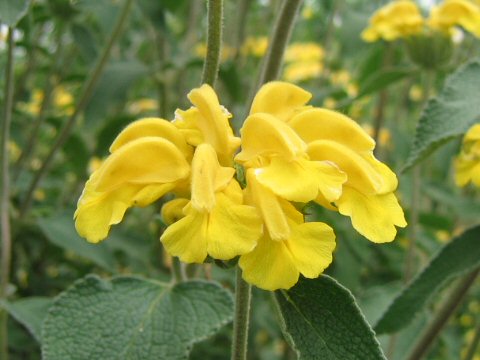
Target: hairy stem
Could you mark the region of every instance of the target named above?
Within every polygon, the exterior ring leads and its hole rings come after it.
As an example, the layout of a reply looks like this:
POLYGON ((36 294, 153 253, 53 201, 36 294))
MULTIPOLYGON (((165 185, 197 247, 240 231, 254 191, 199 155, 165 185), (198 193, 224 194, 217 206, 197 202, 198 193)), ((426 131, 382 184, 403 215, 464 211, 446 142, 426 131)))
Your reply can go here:
POLYGON ((274 27, 273 34, 270 39, 270 43, 265 60, 260 78, 258 83, 258 87, 267 82, 277 79, 279 76, 285 50, 290 38, 294 25, 297 13, 302 3, 302 0, 285 0, 282 5, 280 12, 274 27))
MULTIPOLYGON (((293 28, 296 15, 303 0, 285 0, 282 5, 281 9, 274 28, 274 32, 271 38, 266 60, 264 64, 258 86, 262 85, 266 82, 277 79, 280 72, 283 56, 293 28)), ((250 311, 251 293, 251 286, 242 279, 242 270, 237 266, 236 281, 234 331, 232 345, 232 360, 244 360, 247 358, 248 338, 248 332, 250 311)))
POLYGON ((246 360, 247 356, 249 320, 250 313, 251 291, 251 285, 246 282, 242 279, 242 270, 237 266, 236 273, 235 306, 234 323, 232 346, 232 353, 231 360, 246 360))
POLYGON ((207 51, 203 69, 202 80, 202 84, 207 84, 213 87, 215 83, 218 73, 220 61, 222 37, 223 5, 223 0, 208 0, 208 18, 207 41, 207 51))
POLYGON ((476 278, 480 272, 480 268, 478 268, 461 279, 451 293, 445 302, 438 311, 436 316, 421 335, 406 360, 419 360, 425 356, 430 347, 438 336, 450 317, 461 303, 469 289, 474 283, 476 278))
MULTIPOLYGON (((8 293, 8 288, 10 273, 12 245, 11 241, 10 218, 10 191, 9 156, 8 145, 10 134, 10 129, 12 114, 14 87, 13 53, 14 49, 13 28, 8 28, 7 47, 7 62, 5 70, 5 101, 0 133, 0 157, 2 173, 1 172, 0 206, 1 246, 1 264, 0 287, 0 300, 6 300, 8 293)), ((5 310, 0 310, 0 359, 8 359, 8 340, 7 325, 8 315, 5 310)))
POLYGON ((133 0, 125 0, 124 6, 118 19, 101 55, 83 88, 77 105, 73 113, 57 137, 48 154, 38 171, 35 175, 30 185, 20 211, 20 218, 23 219, 30 209, 34 193, 43 178, 46 174, 56 155, 69 137, 79 116, 85 108, 101 75, 110 56, 112 48, 121 33, 124 24, 128 16, 133 0))

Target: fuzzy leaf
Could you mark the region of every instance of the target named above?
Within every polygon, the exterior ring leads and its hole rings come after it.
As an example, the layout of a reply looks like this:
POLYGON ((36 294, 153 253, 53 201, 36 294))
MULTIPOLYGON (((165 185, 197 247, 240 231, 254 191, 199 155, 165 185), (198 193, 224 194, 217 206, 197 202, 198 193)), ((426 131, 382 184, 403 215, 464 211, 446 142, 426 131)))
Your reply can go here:
POLYGON ((424 306, 431 297, 448 281, 455 277, 463 274, 474 269, 480 265, 480 225, 469 230, 447 243, 433 258, 424 270, 419 273, 412 281, 392 302, 375 327, 376 333, 390 333, 398 331, 409 324, 414 317, 424 306))
POLYGON ((45 297, 28 297, 30 298, 25 298, 14 301, 6 301, 0 300, 0 307, 2 307, 16 320, 26 328, 39 343, 41 343, 41 326, 44 318, 48 310, 52 303, 52 299, 45 297))
POLYGON ((275 296, 280 310, 283 330, 288 340, 296 351, 299 359, 345 360, 356 359, 369 360, 386 359, 372 330, 361 312, 349 290, 345 288, 328 276, 324 275, 314 280, 303 279, 294 287, 287 291, 276 291, 275 296))
POLYGON ((42 331, 43 340, 42 353, 45 360, 115 359, 130 360, 186 359, 192 344, 212 335, 223 325, 232 319, 233 303, 231 294, 214 282, 196 281, 183 282, 176 285, 132 277, 117 277, 110 280, 103 280, 96 276, 90 275, 78 281, 56 299, 45 320, 42 331))
POLYGON ((480 121, 480 103, 478 100, 480 97, 480 61, 476 60, 460 68, 454 73, 447 78, 445 85, 440 94, 428 102, 417 127, 414 141, 405 165, 403 171, 409 168, 429 155, 437 148, 449 140, 454 138, 463 134, 474 124, 480 121))
POLYGON ((0 0, 0 21, 13 28, 26 14, 30 4, 31 0, 0 0))
POLYGON ((41 229, 50 242, 89 260, 107 270, 114 271, 115 267, 115 260, 112 252, 106 242, 98 244, 92 244, 83 239, 76 233, 72 216, 72 214, 64 213, 58 213, 56 216, 47 218, 39 219, 38 224, 41 229))

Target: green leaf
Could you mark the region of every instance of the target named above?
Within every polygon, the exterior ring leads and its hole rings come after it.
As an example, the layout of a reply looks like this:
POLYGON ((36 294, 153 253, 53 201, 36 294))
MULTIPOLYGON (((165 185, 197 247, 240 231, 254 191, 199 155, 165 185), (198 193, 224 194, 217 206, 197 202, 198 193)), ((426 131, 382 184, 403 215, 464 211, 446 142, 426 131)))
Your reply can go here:
MULTIPOLYGON (((480 217, 480 203, 474 198, 453 193, 451 187, 443 183, 439 184, 430 184, 422 190, 425 195, 433 200, 450 208, 457 216, 461 217, 463 221, 471 221, 475 223, 480 217)), ((452 212, 448 212, 451 218, 453 221, 452 212)))
POLYGON ((13 28, 20 21, 23 16, 25 16, 28 10, 31 0, 0 0, 0 21, 13 28))
POLYGON ((50 242, 65 249, 73 252, 78 255, 90 260, 94 263, 102 267, 107 270, 112 271, 115 267, 115 260, 108 246, 105 242, 97 244, 92 244, 83 239, 76 233, 73 218, 73 212, 69 214, 62 213, 50 218, 41 218, 37 220, 39 226, 50 242))
POLYGON ((385 69, 374 73, 366 79, 365 79, 360 88, 357 98, 359 98, 378 91, 383 89, 394 83, 414 74, 411 69, 397 68, 392 68, 390 69, 385 69))
POLYGON ((73 133, 64 144, 63 149, 66 159, 66 163, 69 168, 77 175, 81 178, 86 178, 88 174, 87 173, 88 164, 90 160, 90 153, 86 144, 86 143, 81 135, 73 133))
POLYGON ((417 275, 412 281, 392 302, 375 327, 376 333, 390 333, 395 332, 405 327, 424 306, 427 302, 446 282, 475 268, 480 265, 480 226, 477 226, 456 237, 443 247, 438 252, 424 270, 417 275))
POLYGON ((8 313, 26 328, 39 343, 41 343, 41 329, 42 323, 47 312, 52 303, 52 299, 45 297, 28 297, 30 298, 25 298, 11 302, 0 300, 0 307, 4 308, 8 313))
POLYGON ((106 115, 109 110, 118 106, 124 106, 128 92, 136 81, 145 77, 148 72, 148 68, 143 64, 136 60, 130 60, 111 63, 107 66, 94 91, 90 99, 85 112, 85 117, 86 125, 97 127, 102 124, 106 115))
POLYGON ((186 359, 193 344, 212 335, 223 325, 231 320, 233 313, 233 301, 230 293, 216 283, 203 281, 192 281, 179 283, 175 285, 132 277, 118 277, 111 280, 103 280, 96 276, 90 275, 78 281, 56 299, 44 322, 42 354, 44 360, 105 359, 139 360, 160 359, 186 359))
POLYGON ((409 168, 429 155, 436 149, 447 141, 463 134, 474 124, 480 120, 480 88, 478 85, 480 82, 480 61, 476 60, 460 68, 447 78, 445 85, 440 94, 428 102, 417 127, 414 141, 405 165, 403 171, 409 168))
POLYGON ((296 286, 288 291, 279 291, 274 294, 282 316, 282 326, 287 338, 296 351, 300 359, 344 360, 355 359, 369 360, 385 358, 372 330, 355 302, 354 298, 350 292, 330 277, 324 275, 315 280, 301 279, 296 286))
POLYGON ((92 64, 98 56, 98 51, 96 42, 94 37, 90 28, 82 24, 73 23, 71 27, 71 30, 74 41, 80 52, 80 55, 87 63, 92 64))

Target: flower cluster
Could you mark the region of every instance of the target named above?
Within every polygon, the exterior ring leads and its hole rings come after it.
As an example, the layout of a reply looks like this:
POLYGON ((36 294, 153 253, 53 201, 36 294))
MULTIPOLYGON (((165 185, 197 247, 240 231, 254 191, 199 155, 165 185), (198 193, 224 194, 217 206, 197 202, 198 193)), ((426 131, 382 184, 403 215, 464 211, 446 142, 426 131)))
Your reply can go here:
POLYGON ((320 76, 323 70, 323 65, 324 51, 321 46, 313 42, 296 42, 287 47, 285 55, 285 68, 283 74, 283 78, 287 81, 294 82, 312 79, 320 76))
POLYGON ((392 241, 396 234, 396 226, 406 226, 403 212, 393 192, 397 186, 396 174, 373 156, 374 142, 356 122, 340 113, 306 105, 312 95, 291 83, 271 82, 261 88, 254 99, 250 113, 241 130, 241 138, 235 136, 229 124, 230 113, 221 105, 213 89, 206 84, 191 91, 188 96, 193 106, 186 110, 177 110, 175 119, 171 122, 157 118, 145 118, 132 123, 120 133, 110 148, 111 154, 91 176, 86 185, 75 214, 77 232, 91 242, 98 242, 107 236, 111 225, 119 223, 129 207, 149 205, 169 192, 177 196, 163 205, 162 215, 168 226, 160 239, 168 252, 188 263, 203 263, 208 256, 216 259, 227 260, 237 257, 245 280, 263 289, 272 290, 292 287, 301 275, 315 279, 331 262, 336 239, 332 228, 322 222, 305 222, 299 205, 312 201, 350 217, 354 228, 371 241, 378 243, 392 241), (243 168, 241 181, 237 180, 236 171, 243 168))
POLYGON ((416 3, 410 0, 399 0, 390 3, 383 7, 373 14, 369 21, 369 25, 362 33, 362 38, 368 42, 372 42, 382 39, 386 41, 393 41, 400 38, 405 38, 415 35, 420 35, 426 30, 431 30, 443 33, 451 33, 456 27, 460 27, 478 37, 480 37, 480 6, 468 0, 446 0, 439 5, 432 8, 428 19, 424 19, 416 3))
POLYGON ((480 124, 476 124, 471 127, 465 135, 463 141, 461 153, 459 155, 455 160, 454 164, 455 170, 455 181, 458 186, 462 187, 466 185, 471 181, 475 186, 480 187, 480 124))

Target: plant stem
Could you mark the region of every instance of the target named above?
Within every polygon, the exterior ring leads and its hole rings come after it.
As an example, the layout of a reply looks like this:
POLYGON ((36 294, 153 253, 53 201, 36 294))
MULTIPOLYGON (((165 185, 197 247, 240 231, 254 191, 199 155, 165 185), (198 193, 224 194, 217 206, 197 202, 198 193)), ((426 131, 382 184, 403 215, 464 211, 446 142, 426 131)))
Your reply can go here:
POLYGON ((260 78, 258 82, 258 88, 265 83, 277 79, 279 76, 285 49, 289 41, 294 25, 297 13, 302 3, 302 0, 284 0, 271 37, 270 42, 260 78))
POLYGON ((409 239, 406 258, 405 260, 404 283, 408 283, 412 277, 414 273, 414 260, 415 256, 417 232, 418 228, 419 214, 420 201, 421 173, 421 166, 417 164, 412 170, 412 191, 411 204, 409 224, 409 239))
POLYGON ((208 11, 207 47, 207 51, 202 74, 202 84, 207 84, 213 87, 217 78, 220 60, 222 37, 223 5, 223 0, 208 0, 208 11))
POLYGON ((473 360, 475 356, 476 352, 476 350, 480 342, 480 323, 478 323, 476 328, 475 331, 474 337, 471 342, 468 349, 466 354, 463 360, 473 360))
POLYGON ((172 257, 172 273, 174 282, 178 283, 184 281, 186 277, 185 272, 183 265, 180 260, 176 257, 172 257))
POLYGON ((237 20, 235 28, 234 40, 235 56, 234 54, 235 60, 239 58, 241 53, 241 49, 244 42, 245 36, 246 25, 247 21, 246 21, 249 8, 251 4, 251 0, 240 0, 237 4, 237 20))
POLYGON ((450 294, 445 302, 439 310, 436 316, 423 333, 415 345, 406 360, 419 360, 425 355, 435 339, 436 339, 450 317, 463 300, 467 292, 474 282, 480 271, 480 268, 478 268, 461 279, 461 280, 450 294))
POLYGON ((17 161, 13 170, 13 181, 16 181, 19 177, 24 167, 25 162, 27 161, 35 149, 39 131, 47 116, 47 110, 50 106, 54 89, 58 82, 60 69, 62 68, 63 48, 63 26, 58 30, 57 37, 57 42, 58 44, 54 56, 54 63, 50 74, 48 77, 46 85, 43 92, 44 96, 37 116, 33 125, 29 138, 22 151, 18 160, 17 161))
MULTIPOLYGON (((285 49, 290 37, 294 25, 294 21, 302 0, 284 0, 276 22, 265 61, 258 84, 260 86, 269 81, 275 80, 279 74, 285 49)), ((247 355, 248 333, 250 311, 251 291, 251 285, 245 282, 242 278, 242 270, 237 266, 236 277, 235 311, 234 326, 234 330, 232 344, 232 360, 245 360, 247 355)))
MULTIPOLYGON (((0 208, 1 244, 1 264, 0 287, 0 300, 6 300, 8 293, 8 287, 10 275, 12 244, 10 225, 10 192, 9 155, 8 146, 12 114, 14 87, 13 53, 15 44, 13 37, 14 28, 8 27, 7 47, 8 46, 5 82, 5 101, 3 115, 3 120, 1 124, 0 150, 1 172, 0 208)), ((8 315, 6 311, 0 309, 0 358, 4 360, 8 359, 8 338, 7 325, 8 315)))
POLYGON ((69 137, 78 117, 84 110, 102 73, 109 58, 113 46, 121 33, 124 24, 128 16, 133 0, 125 0, 124 6, 105 47, 99 59, 85 84, 79 97, 80 99, 73 113, 59 134, 46 158, 38 171, 35 175, 28 190, 20 211, 20 219, 24 218, 30 209, 34 193, 53 161, 57 153, 69 137))
MULTIPOLYGON (((409 226, 409 240, 405 262, 404 278, 404 282, 408 283, 415 271, 414 265, 414 261, 416 249, 416 241, 418 234, 418 227, 420 211, 421 187, 421 180, 422 166, 418 163, 412 170, 412 193, 409 226)), ((429 71, 424 74, 423 83, 424 81, 424 88, 423 107, 426 106, 433 88, 433 81, 434 73, 429 71)))
POLYGON ((250 90, 248 107, 245 112, 244 118, 248 115, 252 102, 257 91, 265 82, 276 80, 279 76, 285 50, 291 35, 298 10, 304 0, 284 0, 281 6, 274 28, 273 32, 269 39, 269 44, 259 77, 254 85, 250 90))
POLYGON ((250 313, 251 291, 251 285, 244 281, 242 277, 242 270, 237 266, 236 273, 235 307, 235 313, 232 346, 232 360, 245 360, 247 355, 248 341, 249 317, 250 313))

